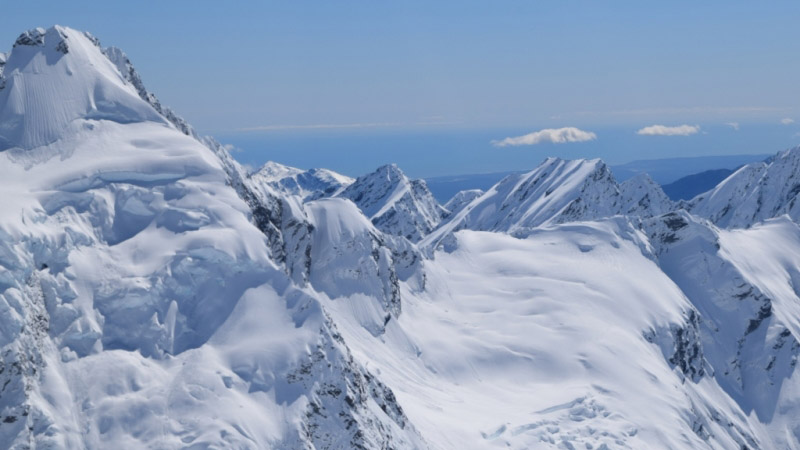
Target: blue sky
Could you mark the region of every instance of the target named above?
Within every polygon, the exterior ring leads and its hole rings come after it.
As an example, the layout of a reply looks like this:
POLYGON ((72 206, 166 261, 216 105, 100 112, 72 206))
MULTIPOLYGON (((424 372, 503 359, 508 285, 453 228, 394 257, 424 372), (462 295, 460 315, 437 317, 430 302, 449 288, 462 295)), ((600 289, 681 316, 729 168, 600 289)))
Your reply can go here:
MULTIPOLYGON (((759 2, 509 1, 297 2, 235 2, 201 1, 121 2, 69 1, 16 2, 0 15, 0 42, 8 49, 21 30, 57 23, 93 32, 106 45, 115 45, 127 51, 149 88, 203 132, 226 137, 235 143, 247 142, 253 164, 272 155, 265 146, 282 140, 293 153, 307 148, 321 153, 325 135, 364 141, 382 133, 388 137, 438 135, 428 143, 416 142, 430 153, 441 149, 442 136, 480 136, 481 141, 448 144, 468 148, 462 170, 521 164, 521 159, 506 156, 528 151, 537 162, 548 152, 576 156, 601 156, 611 160, 630 160, 657 147, 664 158, 689 151, 704 153, 769 153, 792 144, 800 127, 779 124, 780 119, 800 119, 800 41, 797 37, 800 2, 781 1, 759 2), (488 142, 544 129, 572 127, 597 133, 595 140, 558 145, 549 144, 499 149, 488 142), (655 125, 700 125, 700 131, 691 136, 637 136, 637 129, 655 125), (764 150, 738 141, 727 123, 738 123, 740 130, 763 133, 764 150), (615 129, 614 133, 598 133, 597 129, 615 129), (714 133, 727 135, 714 141, 714 133)), ((369 160, 397 160, 395 153, 387 152, 369 160)), ((379 153, 380 140, 368 143, 379 153)), ((458 149, 446 148, 439 153, 453 154, 458 149)))

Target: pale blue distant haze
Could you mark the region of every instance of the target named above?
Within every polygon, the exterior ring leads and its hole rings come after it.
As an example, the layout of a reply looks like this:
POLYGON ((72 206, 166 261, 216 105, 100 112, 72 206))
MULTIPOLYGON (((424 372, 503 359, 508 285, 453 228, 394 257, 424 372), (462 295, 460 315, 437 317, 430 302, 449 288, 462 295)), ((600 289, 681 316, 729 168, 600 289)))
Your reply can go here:
POLYGON ((530 168, 547 155, 570 157, 602 157, 612 163, 663 157, 744 153, 771 153, 799 142, 800 120, 800 40, 797 36, 800 1, 622 2, 570 1, 234 2, 169 0, 156 2, 50 1, 3 3, 0 18, 0 51, 9 50, 17 35, 25 29, 57 23, 92 32, 106 45, 116 45, 128 53, 149 88, 199 129, 241 148, 236 157, 253 166, 272 159, 302 167, 326 166, 355 176, 386 162, 397 162, 414 177, 530 168), (597 133, 595 142, 496 148, 489 141, 543 129, 573 126, 597 133), (636 136, 635 130, 652 124, 701 126, 701 132, 691 136, 636 136), (779 125, 784 118, 795 118, 798 123, 779 125), (738 122, 739 130, 724 124, 738 122))

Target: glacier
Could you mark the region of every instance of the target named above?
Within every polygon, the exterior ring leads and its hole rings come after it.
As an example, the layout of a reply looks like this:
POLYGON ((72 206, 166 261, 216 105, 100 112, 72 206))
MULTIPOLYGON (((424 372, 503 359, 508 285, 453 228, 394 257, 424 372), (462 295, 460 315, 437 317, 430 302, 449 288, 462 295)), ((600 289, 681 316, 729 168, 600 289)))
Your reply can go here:
POLYGON ((274 448, 278 449, 645 448, 800 448, 800 377, 795 370, 800 349, 800 230, 796 203, 800 147, 740 169, 709 192, 688 201, 672 202, 647 174, 618 183, 603 161, 548 158, 529 172, 510 175, 487 191, 463 191, 441 206, 422 181, 409 179, 397 165, 386 165, 355 179, 324 169, 303 170, 271 162, 251 173, 235 161, 224 145, 197 132, 151 93, 125 53, 75 29, 57 26, 26 31, 0 59, 0 325, 0 446, 4 448, 274 448))

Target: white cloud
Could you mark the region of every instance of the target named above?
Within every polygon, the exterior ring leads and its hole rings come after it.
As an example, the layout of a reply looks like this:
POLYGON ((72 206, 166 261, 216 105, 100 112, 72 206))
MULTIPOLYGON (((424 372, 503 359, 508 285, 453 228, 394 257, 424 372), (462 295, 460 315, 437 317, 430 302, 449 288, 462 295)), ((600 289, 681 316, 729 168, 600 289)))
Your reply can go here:
POLYGON ((740 127, 739 123, 737 122, 729 122, 725 124, 727 125, 734 129, 735 131, 739 131, 740 127))
POLYGON ((508 137, 504 139, 492 141, 492 145, 499 147, 529 145, 534 145, 547 142, 558 144, 572 142, 581 142, 590 141, 596 139, 596 134, 592 132, 584 131, 574 127, 566 127, 555 129, 545 129, 516 137, 508 137))
POLYGON ((795 122, 794 119, 790 118, 784 118, 780 120, 780 123, 784 125, 788 125, 793 123, 795 122))
POLYGON ((656 136, 687 136, 695 134, 700 131, 700 126, 696 125, 685 125, 675 126, 654 125, 642 128, 635 133, 640 135, 656 136))

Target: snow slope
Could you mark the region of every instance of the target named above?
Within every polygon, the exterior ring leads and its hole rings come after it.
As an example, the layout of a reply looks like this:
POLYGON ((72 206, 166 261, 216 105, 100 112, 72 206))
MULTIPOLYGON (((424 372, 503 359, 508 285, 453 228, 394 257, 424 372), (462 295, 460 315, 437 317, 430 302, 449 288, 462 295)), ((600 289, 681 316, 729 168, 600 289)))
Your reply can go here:
MULTIPOLYGON (((703 220, 680 211, 652 219, 646 226, 662 269, 679 287, 696 308, 698 320, 694 335, 686 344, 701 349, 709 368, 702 371, 697 363, 690 371, 694 376, 713 376, 716 382, 753 422, 769 423, 774 432, 759 436, 757 424, 753 424, 748 433, 735 429, 728 432, 741 435, 749 447, 784 448, 797 446, 800 429, 792 422, 799 412, 793 396, 800 385, 800 378, 794 374, 800 347, 797 338, 797 318, 793 314, 799 299, 793 287, 796 268, 793 254, 800 249, 800 228, 791 221, 783 219, 745 231, 722 231, 703 220), (753 264, 762 262, 769 265, 757 267, 753 264)), ((709 418, 720 425, 725 423, 713 414, 709 418)))
MULTIPOLYGON (((790 420, 797 414, 794 393, 786 394, 784 408, 772 418, 753 413, 751 404, 733 399, 728 387, 713 377, 711 362, 723 358, 718 349, 700 337, 699 327, 708 319, 661 268, 647 235, 622 218, 541 228, 522 240, 499 233, 457 231, 451 252, 438 252, 428 264, 428 288, 421 294, 404 292, 404 315, 389 325, 381 343, 374 342, 344 309, 331 308, 343 334, 393 388, 408 415, 434 448, 740 448, 782 448, 798 446, 796 426, 790 420)), ((782 388, 793 393, 798 379, 790 369, 793 343, 777 332, 773 339, 753 338, 753 344, 762 343, 768 348, 760 363, 778 354, 775 381, 791 373, 782 388), (770 350, 782 341, 782 350, 770 350)), ((753 361, 748 360, 750 374, 767 384, 766 372, 753 361)), ((753 383, 751 394, 764 386, 753 383)), ((736 349, 736 339, 727 342, 736 349)), ((774 400, 765 395, 764 404, 774 400)), ((770 392, 779 392, 779 383, 770 392)))

